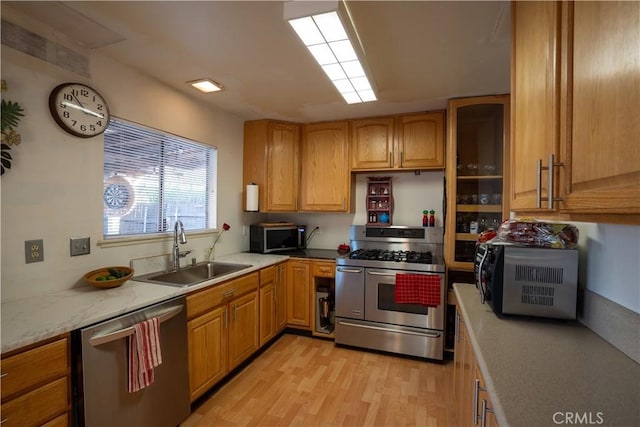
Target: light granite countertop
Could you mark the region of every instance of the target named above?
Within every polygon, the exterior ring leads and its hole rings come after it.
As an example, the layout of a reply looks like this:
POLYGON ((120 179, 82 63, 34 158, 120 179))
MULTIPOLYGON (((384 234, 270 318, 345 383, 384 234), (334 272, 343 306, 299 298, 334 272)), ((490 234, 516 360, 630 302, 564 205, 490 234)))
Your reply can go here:
POLYGON ((479 367, 484 377, 500 427, 517 426, 595 425, 630 427, 640 426, 640 365, 577 321, 565 321, 516 317, 498 318, 488 305, 480 303, 480 296, 474 285, 454 284, 454 290, 463 319, 466 325, 479 367))
MULTIPOLYGON (((105 289, 85 286, 33 297, 1 302, 1 349, 2 353, 16 349, 135 310, 182 295, 249 273, 288 259, 289 256, 240 253, 217 258, 216 261, 251 265, 250 268, 187 288, 183 288, 146 283, 130 280, 117 288, 105 289)), ((136 269, 136 275, 144 272, 136 269)))

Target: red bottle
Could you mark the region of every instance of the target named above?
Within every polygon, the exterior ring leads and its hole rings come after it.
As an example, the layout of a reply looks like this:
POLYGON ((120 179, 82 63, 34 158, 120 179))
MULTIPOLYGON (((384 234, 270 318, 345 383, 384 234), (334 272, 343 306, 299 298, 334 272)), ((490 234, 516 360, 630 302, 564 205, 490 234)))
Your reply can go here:
POLYGON ((422 226, 424 227, 428 227, 429 225, 428 211, 426 210, 425 210, 421 213, 423 213, 422 220, 422 226))
POLYGON ((435 227, 435 212, 434 210, 430 210, 429 214, 429 227, 435 227))

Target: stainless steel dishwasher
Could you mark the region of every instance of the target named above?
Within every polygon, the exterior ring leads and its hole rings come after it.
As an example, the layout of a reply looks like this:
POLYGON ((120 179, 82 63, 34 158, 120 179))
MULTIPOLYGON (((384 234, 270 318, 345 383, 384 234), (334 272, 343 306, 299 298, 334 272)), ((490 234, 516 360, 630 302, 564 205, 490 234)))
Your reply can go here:
POLYGON ((124 426, 175 427, 190 414, 185 297, 179 297, 80 330, 77 338, 80 351, 76 351, 76 417, 77 425, 115 427, 124 426), (133 334, 133 324, 158 316, 160 323, 160 344, 162 355, 162 363, 154 369, 155 380, 153 384, 135 393, 129 393, 127 387, 127 337, 133 334))

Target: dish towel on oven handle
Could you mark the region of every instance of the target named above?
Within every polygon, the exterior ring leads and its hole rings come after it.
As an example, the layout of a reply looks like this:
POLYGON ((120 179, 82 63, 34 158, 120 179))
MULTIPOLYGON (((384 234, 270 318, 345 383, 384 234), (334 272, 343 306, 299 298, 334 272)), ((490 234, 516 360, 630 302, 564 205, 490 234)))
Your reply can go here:
POLYGON ((441 301, 440 292, 441 294, 440 275, 434 274, 431 275, 425 274, 397 273, 395 284, 395 302, 399 304, 419 304, 431 307, 436 307, 440 305, 441 301))
POLYGON ((128 393, 134 393, 154 383, 154 368, 160 365, 162 361, 160 342, 159 318, 155 317, 133 325, 134 333, 128 337, 128 393))

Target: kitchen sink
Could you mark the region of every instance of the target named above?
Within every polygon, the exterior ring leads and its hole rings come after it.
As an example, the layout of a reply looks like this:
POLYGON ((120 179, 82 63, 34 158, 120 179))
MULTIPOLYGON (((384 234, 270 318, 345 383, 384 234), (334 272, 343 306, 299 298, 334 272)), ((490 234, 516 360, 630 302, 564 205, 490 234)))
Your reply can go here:
POLYGON ((132 278, 135 280, 150 283, 179 287, 189 287, 203 282, 209 280, 214 279, 252 267, 253 265, 218 262, 205 262, 181 268, 178 270, 164 271, 151 273, 132 278))

